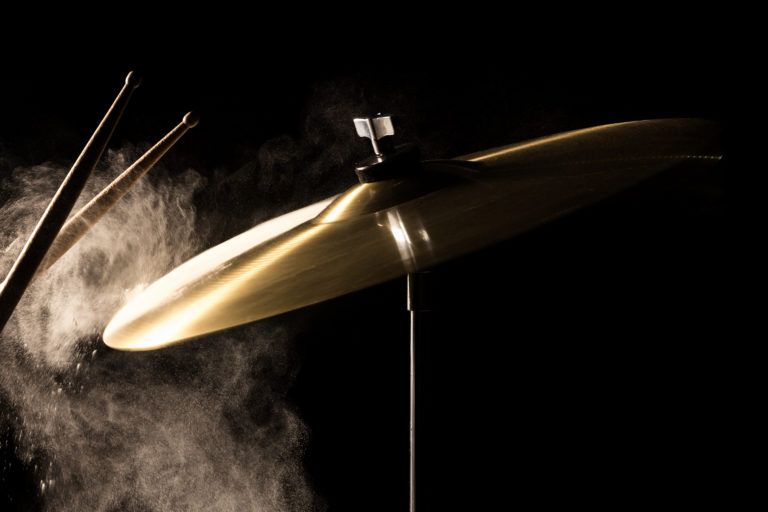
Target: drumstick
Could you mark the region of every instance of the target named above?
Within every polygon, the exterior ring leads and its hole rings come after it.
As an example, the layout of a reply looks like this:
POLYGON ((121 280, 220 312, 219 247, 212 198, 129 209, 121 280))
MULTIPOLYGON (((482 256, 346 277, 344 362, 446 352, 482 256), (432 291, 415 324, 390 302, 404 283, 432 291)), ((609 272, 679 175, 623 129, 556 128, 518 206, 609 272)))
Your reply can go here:
POLYGON ((104 215, 127 193, 137 180, 146 174, 187 131, 197 125, 199 119, 191 112, 185 115, 182 121, 160 140, 74 215, 63 227, 56 238, 39 268, 38 273, 42 273, 51 266, 84 236, 99 219, 104 215))
POLYGON ((134 90, 141 83, 135 73, 131 72, 127 76, 123 87, 66 176, 33 231, 7 276, 0 290, 0 332, 3 329, 15 308, 31 281, 63 224, 66 220, 81 192, 88 177, 99 160, 134 90))

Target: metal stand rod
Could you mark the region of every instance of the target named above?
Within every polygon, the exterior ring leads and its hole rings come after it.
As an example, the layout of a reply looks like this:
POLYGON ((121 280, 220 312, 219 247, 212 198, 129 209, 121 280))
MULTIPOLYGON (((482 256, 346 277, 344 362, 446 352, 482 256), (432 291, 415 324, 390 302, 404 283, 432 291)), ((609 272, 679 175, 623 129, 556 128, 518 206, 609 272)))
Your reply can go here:
POLYGON ((430 284, 432 273, 427 271, 424 272, 410 273, 407 277, 407 307, 410 314, 410 418, 409 456, 410 468, 409 474, 410 488, 409 511, 415 512, 417 500, 416 485, 417 480, 416 451, 417 395, 417 375, 416 371, 417 355, 417 344, 423 335, 423 313, 434 309, 430 284))
MULTIPOLYGON (((415 512, 415 495, 416 477, 415 473, 416 459, 416 373, 415 365, 416 361, 416 349, 418 322, 418 311, 410 310, 410 368, 409 372, 410 378, 410 404, 409 455, 410 469, 409 473, 410 483, 410 501, 409 512, 415 512)), ((409 285, 411 281, 409 275, 409 285)))

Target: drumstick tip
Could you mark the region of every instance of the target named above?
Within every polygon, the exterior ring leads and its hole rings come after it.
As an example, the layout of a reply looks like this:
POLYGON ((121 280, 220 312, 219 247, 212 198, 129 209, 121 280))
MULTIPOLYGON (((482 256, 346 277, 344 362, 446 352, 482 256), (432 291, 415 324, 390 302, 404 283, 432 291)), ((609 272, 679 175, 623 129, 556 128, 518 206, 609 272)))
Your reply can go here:
POLYGON ((188 112, 184 117, 183 119, 183 123, 187 125, 188 128, 194 128, 199 122, 199 118, 196 113, 192 112, 188 112))
POLYGON ((141 78, 139 74, 134 71, 130 71, 127 75, 125 81, 126 85, 131 85, 135 90, 141 83, 141 78))

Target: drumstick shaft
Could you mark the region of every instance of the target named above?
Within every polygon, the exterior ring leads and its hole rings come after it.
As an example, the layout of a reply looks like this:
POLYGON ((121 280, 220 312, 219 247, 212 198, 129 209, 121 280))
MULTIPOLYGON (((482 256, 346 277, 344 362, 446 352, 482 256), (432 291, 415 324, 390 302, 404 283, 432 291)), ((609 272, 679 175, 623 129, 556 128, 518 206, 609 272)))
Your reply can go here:
POLYGON ((44 258, 47 252, 72 209, 88 177, 99 160, 128 102, 133 91, 138 85, 139 81, 134 73, 129 73, 121 90, 68 173, 46 209, 14 264, 0 290, 0 332, 3 329, 44 258))
POLYGON ((187 113, 181 122, 122 173, 118 177, 74 215, 63 227, 56 238, 39 268, 38 273, 42 273, 51 266, 73 246, 127 193, 137 180, 146 174, 183 135, 191 128, 195 126, 197 122, 192 113, 187 113))

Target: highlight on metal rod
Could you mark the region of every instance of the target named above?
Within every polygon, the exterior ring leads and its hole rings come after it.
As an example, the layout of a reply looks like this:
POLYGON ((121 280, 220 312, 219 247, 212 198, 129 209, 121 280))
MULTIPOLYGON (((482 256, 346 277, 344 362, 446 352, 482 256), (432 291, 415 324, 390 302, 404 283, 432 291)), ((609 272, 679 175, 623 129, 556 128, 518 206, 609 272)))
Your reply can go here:
POLYGON ((111 183, 67 221, 52 244, 38 270, 38 274, 48 269, 86 234, 130 189, 141 177, 145 175, 186 132, 198 124, 198 119, 194 113, 190 112, 184 116, 181 122, 123 172, 111 183))
POLYGON ((127 104, 134 89, 139 86, 140 80, 134 72, 130 72, 125 79, 125 83, 109 109, 66 176, 33 231, 7 276, 0 290, 0 332, 3 329, 69 214, 81 192, 88 177, 99 160, 127 104))

